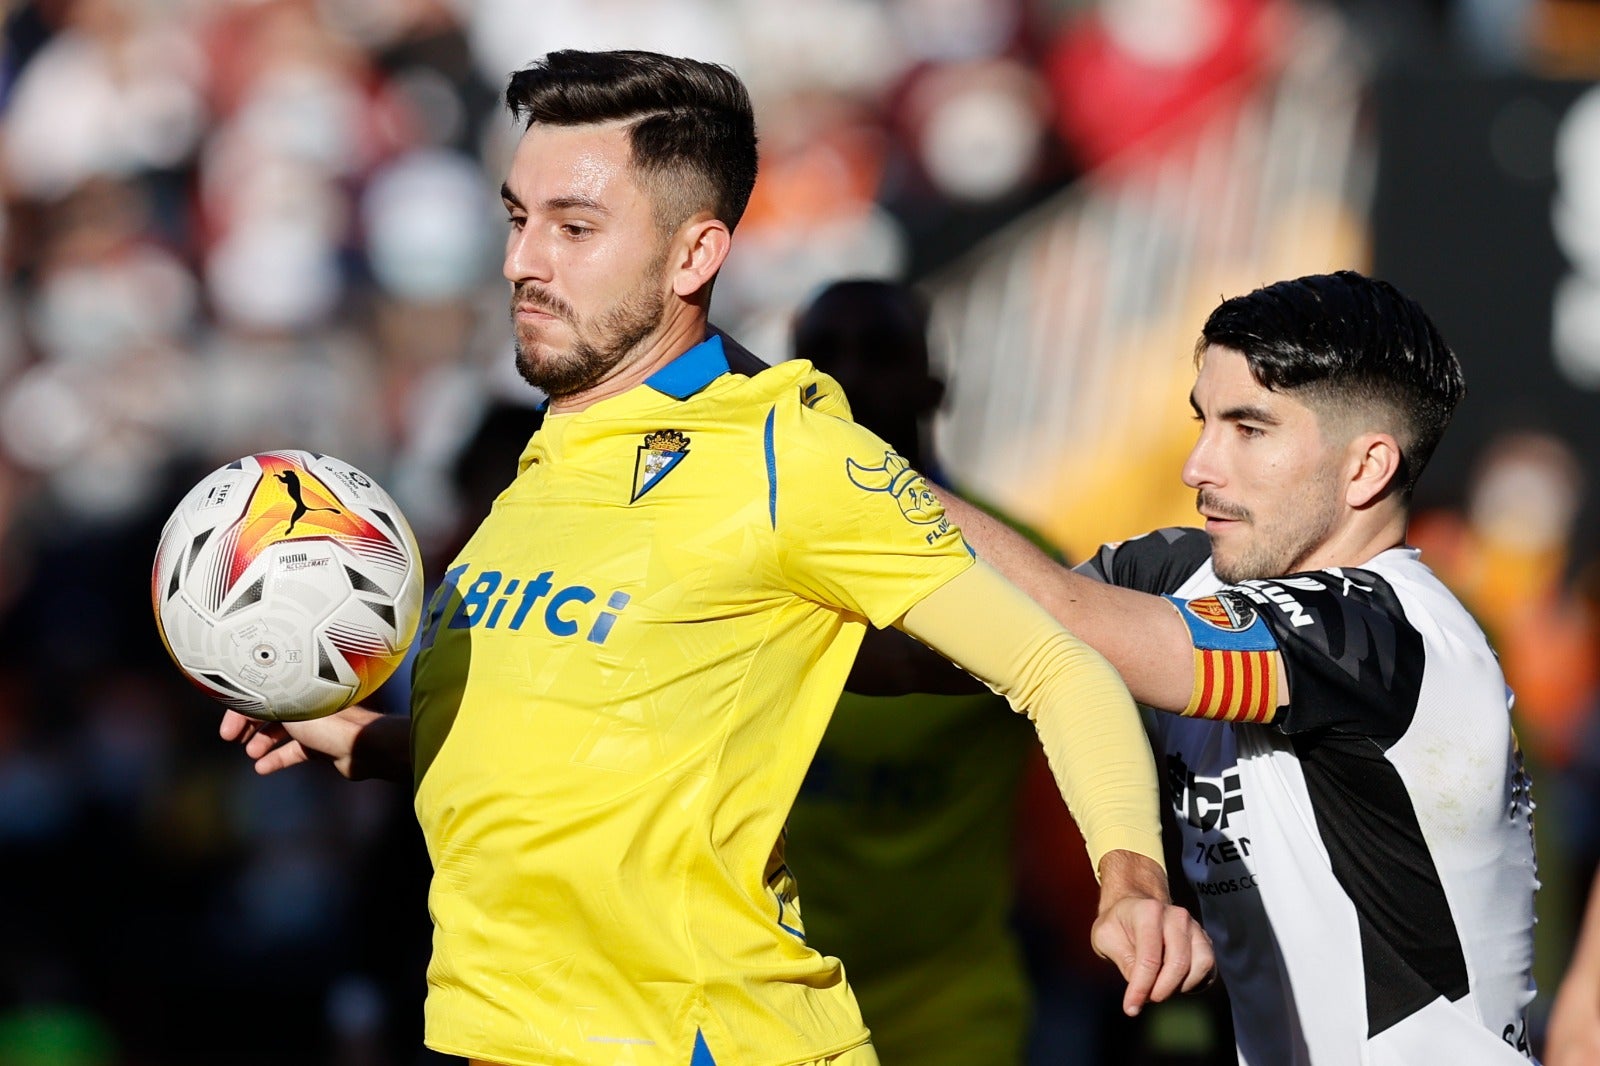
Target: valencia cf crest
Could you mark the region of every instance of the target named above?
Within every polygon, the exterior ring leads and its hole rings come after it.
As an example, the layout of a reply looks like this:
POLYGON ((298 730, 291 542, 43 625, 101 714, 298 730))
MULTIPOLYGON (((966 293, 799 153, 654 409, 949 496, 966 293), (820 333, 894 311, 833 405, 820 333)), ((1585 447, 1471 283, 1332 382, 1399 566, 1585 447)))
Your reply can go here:
POLYGON ((1246 631, 1255 620, 1257 614, 1248 603, 1235 594, 1224 591, 1213 595, 1189 601, 1184 605, 1189 613, 1217 629, 1233 632, 1246 631))
POLYGON ((688 454, 690 439, 676 429, 662 429, 645 434, 644 442, 638 449, 630 503, 637 501, 670 473, 688 454))

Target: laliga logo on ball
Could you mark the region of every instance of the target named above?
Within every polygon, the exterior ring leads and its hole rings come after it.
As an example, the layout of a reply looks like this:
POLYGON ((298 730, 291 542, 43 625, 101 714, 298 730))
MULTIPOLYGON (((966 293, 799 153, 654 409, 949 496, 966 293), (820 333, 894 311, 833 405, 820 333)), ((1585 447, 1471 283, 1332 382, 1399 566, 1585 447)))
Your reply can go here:
POLYGON ((421 613, 423 571, 419 551, 405 518, 385 491, 360 470, 330 456, 287 450, 244 457, 208 475, 182 499, 164 527, 152 572, 152 601, 158 629, 171 657, 198 687, 233 709, 258 719, 288 721, 321 717, 365 698, 387 679, 406 654, 421 613))

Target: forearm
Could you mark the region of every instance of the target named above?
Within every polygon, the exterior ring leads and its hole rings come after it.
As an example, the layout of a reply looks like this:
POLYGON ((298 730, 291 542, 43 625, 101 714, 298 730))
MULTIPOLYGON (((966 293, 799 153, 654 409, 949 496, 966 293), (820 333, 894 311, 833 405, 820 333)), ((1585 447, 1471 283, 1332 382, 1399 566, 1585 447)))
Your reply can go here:
POLYGON ((1078 638, 1108 659, 1139 702, 1162 710, 1180 712, 1187 706, 1194 686, 1193 648, 1183 623, 1171 604, 1161 597, 1105 584, 1056 562, 1021 535, 969 503, 942 490, 940 496, 950 517, 980 556, 1078 638))
POLYGON ((358 727, 352 742, 348 768, 340 767, 341 771, 353 780, 374 778, 409 783, 412 776, 410 744, 410 717, 398 714, 376 716, 358 727))
POLYGON ((908 611, 900 626, 982 680, 1034 721, 1058 786, 1082 829, 1097 875, 1106 854, 1119 849, 1147 857, 1163 870, 1154 763, 1137 710, 1115 670, 1102 656, 1064 630, 1038 606, 981 561, 908 611))

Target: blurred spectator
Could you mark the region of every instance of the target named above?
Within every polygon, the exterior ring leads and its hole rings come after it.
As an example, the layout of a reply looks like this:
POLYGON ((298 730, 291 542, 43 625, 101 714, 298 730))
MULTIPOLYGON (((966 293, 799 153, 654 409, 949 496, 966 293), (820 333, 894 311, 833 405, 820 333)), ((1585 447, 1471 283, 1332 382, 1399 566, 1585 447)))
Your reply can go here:
MULTIPOLYGON (((497 403, 511 371, 492 187, 514 137, 498 100, 506 75, 551 48, 609 46, 658 48, 734 64, 752 85, 764 139, 763 177, 718 291, 715 319, 760 348, 781 351, 796 306, 835 276, 912 280, 946 265, 1091 166, 1161 149, 1261 77, 1289 0, 837 0, 776 6, 763 0, 544 0, 535 19, 517 0, 21 0, 8 6, 0 79, 0 519, 0 869, 31 874, 0 880, 0 1061, 210 1063, 223 1039, 243 1065, 284 1061, 415 1062, 426 925, 418 905, 426 871, 405 797, 377 788, 357 803, 324 804, 320 786, 261 782, 233 765, 210 739, 217 709, 178 679, 155 638, 142 585, 162 520, 199 475, 244 453, 285 446, 318 448, 356 463, 390 486, 435 561, 482 499, 452 469, 496 462, 471 435, 480 417, 505 426, 496 449, 512 448, 529 414, 497 403), (272 1002, 278 1027, 247 1044, 235 1041, 238 1002, 272 1002), (279 828, 317 825, 306 848, 285 848, 279 828), (170 1025, 176 1003, 193 1026, 170 1025)), ((1525 707, 1552 709, 1529 743, 1595 746, 1561 709, 1580 677, 1530 661, 1525 707)), ((1587 41, 1585 3, 1518 3, 1533 60, 1558 70, 1554 45, 1587 41)), ((1088 234, 1076 299, 1109 300, 1101 253, 1088 234)), ((1445 5, 1366 3, 1371 10, 1417 12, 1445 5)), ((1532 635, 1577 633, 1558 621, 1532 635)))
MULTIPOLYGON (((800 883, 809 944, 841 958, 881 1059, 922 1064, 1019 1063, 1024 1059, 1030 1007, 1021 947, 1008 921, 1014 898, 1011 831, 1023 767, 1038 750, 1030 726, 997 696, 901 632, 875 629, 867 637, 790 815, 787 853, 800 883), (899 685, 912 685, 917 695, 887 695, 899 685)), ((878 433, 917 470, 937 482, 938 464, 928 445, 928 422, 944 390, 929 368, 926 310, 912 289, 881 281, 853 280, 828 285, 800 314, 794 328, 793 353, 837 379, 851 400, 855 420, 878 433)))
POLYGON ((1459 595, 1493 640, 1516 700, 1514 711, 1519 738, 1526 750, 1542 764, 1560 770, 1570 762, 1588 711, 1600 687, 1600 623, 1570 584, 1571 574, 1588 559, 1574 557, 1573 530, 1587 490, 1582 468, 1568 445, 1553 434, 1529 431, 1501 435, 1486 442, 1470 481, 1464 513, 1435 512, 1419 516, 1411 536, 1437 574, 1459 595))
POLYGON ((1052 44, 1047 70, 1057 106, 1057 130, 1085 168, 1106 164, 1135 149, 1145 153, 1160 152, 1215 113, 1238 107, 1260 73, 1267 57, 1272 19, 1286 15, 1281 5, 1269 0, 1102 0, 1093 12, 1068 22, 1052 44))

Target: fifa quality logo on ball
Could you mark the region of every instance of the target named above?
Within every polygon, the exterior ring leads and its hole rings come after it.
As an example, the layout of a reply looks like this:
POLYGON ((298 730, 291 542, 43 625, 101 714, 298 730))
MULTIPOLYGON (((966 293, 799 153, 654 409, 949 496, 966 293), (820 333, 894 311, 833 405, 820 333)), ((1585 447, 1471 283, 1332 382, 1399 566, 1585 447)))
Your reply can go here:
POLYGON ((416 542, 396 503, 373 479, 349 463, 313 452, 284 450, 243 457, 209 474, 179 502, 163 530, 152 571, 152 602, 159 633, 172 658, 196 686, 225 705, 262 720, 298 720, 323 716, 369 696, 402 661, 420 618, 423 572, 416 542))

